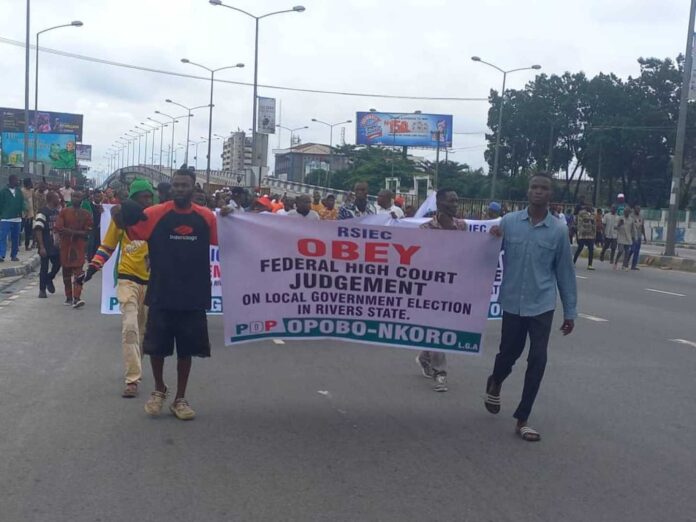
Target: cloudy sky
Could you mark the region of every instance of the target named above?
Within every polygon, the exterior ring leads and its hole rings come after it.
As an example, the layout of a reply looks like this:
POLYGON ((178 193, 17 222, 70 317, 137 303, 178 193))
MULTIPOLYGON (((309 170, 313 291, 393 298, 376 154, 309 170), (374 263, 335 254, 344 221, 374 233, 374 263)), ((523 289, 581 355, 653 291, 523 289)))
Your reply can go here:
MULTIPOLYGON (((689 0, 582 0, 574 2, 553 0, 287 0, 225 0, 230 4, 257 14, 286 9, 302 1, 307 11, 274 16, 261 21, 259 83, 273 86, 359 93, 444 98, 486 98, 490 88, 498 89, 503 78, 497 71, 469 60, 473 54, 507 69, 540 63, 547 74, 583 70, 589 75, 612 72, 624 77, 638 74, 636 59, 641 56, 674 57, 684 50, 689 0)), ((203 72, 179 61, 185 57, 213 68, 244 62, 247 67, 220 72, 218 78, 247 82, 253 81, 253 20, 231 10, 213 6, 203 0, 32 0, 31 33, 79 18, 85 27, 61 29, 42 35, 41 46, 101 59, 187 74, 203 72)), ((84 114, 84 143, 92 143, 95 172, 105 167, 104 153, 114 140, 158 110, 179 115, 165 98, 190 106, 208 104, 209 82, 124 68, 40 53, 40 109, 84 114)), ((477 167, 482 166, 487 103, 482 101, 417 100, 307 93, 260 87, 259 95, 275 97, 282 106, 282 124, 289 127, 310 126, 300 133, 303 142, 328 142, 328 128, 311 123, 312 117, 333 123, 355 118, 355 112, 372 108, 387 112, 429 112, 454 114, 454 132, 474 134, 455 134, 453 159, 477 167)), ((0 54, 3 72, 0 82, 0 106, 24 107, 24 49, 6 42, 24 40, 25 0, 0 0, 0 54)), ((213 132, 226 136, 231 130, 251 128, 251 87, 216 83, 213 132)), ((192 119, 192 140, 207 135, 208 115, 203 109, 192 119)), ((508 86, 517 89, 533 77, 531 70, 510 75, 508 86)), ((213 168, 219 168, 221 144, 218 140, 213 147, 213 168)), ((346 142, 354 142, 355 126, 348 124, 345 132, 346 142)), ((177 127, 176 143, 185 141, 185 127, 177 127)), ((286 148, 290 137, 283 131, 279 144, 286 148)), ((199 167, 205 167, 202 146, 199 150, 199 167)), ((278 147, 278 135, 271 137, 271 148, 278 147)), ((340 141, 338 128, 333 140, 340 141)))

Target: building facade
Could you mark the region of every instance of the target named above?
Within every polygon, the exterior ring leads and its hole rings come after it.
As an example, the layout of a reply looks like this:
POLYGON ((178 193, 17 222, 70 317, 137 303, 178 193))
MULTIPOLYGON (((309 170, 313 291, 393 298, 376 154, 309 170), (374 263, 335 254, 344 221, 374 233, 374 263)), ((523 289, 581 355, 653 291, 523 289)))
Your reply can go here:
POLYGON ((348 164, 347 158, 341 154, 332 154, 331 148, 325 144, 307 143, 298 145, 288 149, 279 149, 274 151, 275 159, 275 177, 289 181, 302 183, 308 174, 316 170, 329 171, 333 172, 347 168, 348 164))
POLYGON ((246 136, 245 131, 238 131, 232 133, 229 138, 225 140, 223 144, 222 161, 222 170, 234 173, 240 173, 252 166, 252 138, 246 136))

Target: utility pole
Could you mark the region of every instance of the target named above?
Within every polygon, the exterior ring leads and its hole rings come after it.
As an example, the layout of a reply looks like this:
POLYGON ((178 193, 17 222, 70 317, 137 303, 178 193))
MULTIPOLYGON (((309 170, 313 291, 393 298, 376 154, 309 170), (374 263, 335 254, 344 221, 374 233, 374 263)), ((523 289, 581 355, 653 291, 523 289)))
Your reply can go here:
POLYGON ((679 113, 672 178, 665 250, 664 256, 675 256, 676 231, 679 206, 679 195, 683 164, 686 124, 690 82, 693 64, 693 54, 694 24, 696 16, 696 0, 691 0, 685 59, 679 113))

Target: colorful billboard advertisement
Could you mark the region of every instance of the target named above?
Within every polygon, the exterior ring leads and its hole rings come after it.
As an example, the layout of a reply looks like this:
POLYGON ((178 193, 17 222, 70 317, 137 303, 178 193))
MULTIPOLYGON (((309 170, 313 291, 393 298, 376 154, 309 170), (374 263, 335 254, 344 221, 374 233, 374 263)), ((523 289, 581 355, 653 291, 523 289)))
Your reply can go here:
MULTIPOLYGON (((38 128, 38 132, 44 134, 71 134, 76 136, 78 141, 82 141, 83 125, 83 115, 79 114, 63 113, 44 111, 37 111, 36 127, 38 128)), ((0 108, 0 132, 20 133, 24 132, 24 109, 0 108)), ((33 134, 35 125, 34 114, 34 110, 29 110, 29 132, 33 134)))
POLYGON ((440 148, 452 147, 453 121, 452 115, 403 113, 358 112, 356 119, 356 144, 361 145, 407 146, 414 147, 437 147, 439 135, 440 148))
MULTIPOLYGON (((76 146, 75 134, 38 134, 37 160, 46 164, 52 169, 74 169, 77 163, 75 150, 76 146)), ((8 165, 18 167, 24 167, 24 133, 4 132, 0 134, 2 155, 2 165, 8 165)), ((33 160, 33 153, 34 147, 33 136, 30 136, 29 145, 29 158, 33 160)))
POLYGON ((76 156, 78 160, 91 161, 92 157, 92 145, 80 144, 79 142, 76 146, 76 156))

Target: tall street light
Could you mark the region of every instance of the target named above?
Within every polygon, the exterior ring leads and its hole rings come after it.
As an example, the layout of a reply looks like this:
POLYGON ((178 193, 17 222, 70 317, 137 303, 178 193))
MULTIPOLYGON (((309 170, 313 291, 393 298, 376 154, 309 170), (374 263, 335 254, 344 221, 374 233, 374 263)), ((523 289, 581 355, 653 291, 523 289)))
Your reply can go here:
POLYGON ((295 12, 300 13, 305 11, 305 7, 300 5, 295 6, 290 9, 283 10, 267 13, 263 15, 257 16, 239 8, 225 4, 220 0, 209 0, 209 3, 216 6, 222 6, 241 13, 255 20, 255 39, 254 62, 253 100, 252 131, 252 166, 257 166, 257 160, 257 105, 258 77, 258 59, 259 25, 260 20, 274 15, 295 12))
POLYGON ((696 0, 691 1, 684 68, 678 117, 676 138, 671 187, 670 192, 669 208, 665 249, 664 256, 675 256, 676 252, 675 246, 676 240, 677 217, 679 206, 679 195, 683 164, 689 94, 689 89, 693 65, 694 26, 696 15, 696 0))
POLYGON ((82 27, 84 23, 78 20, 72 22, 47 28, 36 33, 35 64, 35 92, 34 115, 34 140, 33 159, 35 163, 37 159, 37 144, 38 122, 38 100, 39 78, 39 38, 41 34, 57 29, 67 27, 82 27))
POLYGON ((144 135, 134 130, 133 131, 129 131, 128 135, 133 136, 134 140, 137 139, 138 143, 138 153, 136 166, 140 164, 141 152, 141 147, 142 137, 144 135))
MULTIPOLYGON (((177 123, 180 118, 188 117, 188 115, 185 115, 174 117, 160 111, 156 110, 155 113, 162 116, 166 117, 170 119, 172 123, 171 148, 172 151, 174 147, 174 141, 175 123, 177 123)), ((173 153, 170 157, 170 168, 173 173, 174 169, 173 153)))
MULTIPOLYGON (((147 117, 148 120, 158 124, 160 127, 160 147, 159 160, 160 172, 162 171, 163 163, 162 165, 163 145, 163 139, 164 127, 168 126, 168 124, 164 122, 161 122, 151 117, 147 117)), ((171 124, 174 125, 175 121, 171 124)))
POLYGON ((202 108, 208 107, 208 105, 202 105, 194 107, 188 107, 178 103, 170 99, 166 99, 165 102, 170 103, 177 106, 187 110, 188 114, 187 132, 186 139, 186 143, 187 145, 186 148, 184 164, 185 162, 188 166, 188 155, 190 128, 190 123, 192 115, 192 111, 202 108))
POLYGON ((196 171, 198 168, 198 146, 201 144, 206 142, 208 140, 201 140, 203 141, 190 142, 190 145, 194 146, 195 150, 194 156, 195 166, 196 171))
MULTIPOLYGON (((145 139, 145 145, 143 155, 143 165, 147 165, 147 149, 148 135, 150 131, 148 128, 143 127, 136 125, 135 128, 143 132, 143 135, 145 139)), ((141 121, 140 125, 144 125, 141 121)), ((153 146, 154 148, 154 144, 153 142, 153 146)))
POLYGON ((352 123, 350 119, 345 121, 334 123, 329 123, 319 120, 315 118, 312 118, 311 122, 322 124, 328 126, 330 129, 330 155, 329 168, 327 172, 326 183, 328 188, 329 184, 329 179, 332 168, 333 152, 333 128, 336 126, 352 123))
MULTIPOLYGON (((145 132, 152 132, 153 137, 152 138, 151 162, 151 165, 155 166, 154 165, 154 160, 155 138, 155 134, 157 130, 157 127, 141 122, 140 125, 142 125, 145 129, 149 129, 145 132)), ((147 140, 146 142, 146 148, 147 146, 147 140)))
POLYGON ((491 200, 495 199, 495 189, 499 160, 500 141, 502 132, 502 124, 504 100, 506 81, 507 74, 520 71, 529 70, 537 70, 541 69, 541 65, 533 65, 529 67, 525 67, 509 70, 505 70, 493 64, 483 60, 477 56, 472 56, 472 61, 483 63, 497 70, 503 74, 503 80, 502 89, 500 95, 500 105, 498 119, 498 125, 496 135, 496 140, 494 156, 494 163, 491 181, 491 189, 490 196, 491 200))
POLYGON ((235 68, 244 68, 244 63, 237 63, 236 65, 221 67, 216 69, 212 69, 208 67, 195 62, 193 62, 183 57, 180 62, 192 65, 204 69, 210 73, 210 103, 208 141, 208 148, 206 172, 206 190, 208 189, 210 182, 211 144, 212 133, 213 103, 214 81, 214 77, 215 73, 223 70, 235 68))

